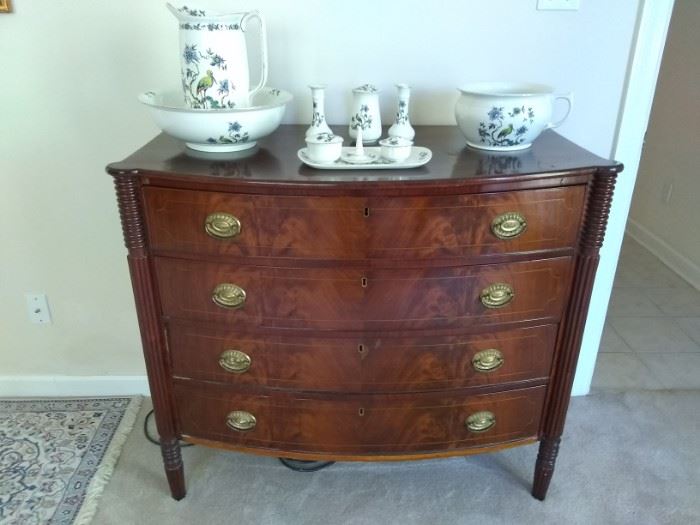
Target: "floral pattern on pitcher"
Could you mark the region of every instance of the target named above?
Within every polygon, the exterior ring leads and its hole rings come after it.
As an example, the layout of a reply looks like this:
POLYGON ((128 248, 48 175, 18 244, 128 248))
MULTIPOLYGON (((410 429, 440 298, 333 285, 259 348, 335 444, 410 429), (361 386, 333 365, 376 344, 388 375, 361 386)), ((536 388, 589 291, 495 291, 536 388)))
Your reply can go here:
POLYGON ((523 106, 517 107, 513 107, 512 110, 504 113, 504 107, 498 107, 494 106, 487 112, 488 122, 481 121, 478 130, 481 142, 489 146, 515 146, 524 143, 524 135, 528 132, 529 128, 526 124, 533 124, 535 117, 532 107, 523 106))
POLYGON ((193 23, 186 22, 179 25, 180 29, 188 30, 201 31, 206 30, 210 31, 225 30, 236 30, 240 29, 240 24, 220 24, 210 23, 206 24, 200 23, 193 24, 193 23))
POLYGON ((191 106, 196 109, 212 109, 231 108, 235 107, 235 103, 227 99, 235 86, 227 79, 217 80, 214 71, 222 72, 227 70, 227 65, 222 56, 209 49, 203 53, 197 49, 197 44, 186 45, 183 54, 183 59, 187 67, 182 73, 183 89, 190 99, 191 106), (200 65, 208 67, 202 75, 200 65))

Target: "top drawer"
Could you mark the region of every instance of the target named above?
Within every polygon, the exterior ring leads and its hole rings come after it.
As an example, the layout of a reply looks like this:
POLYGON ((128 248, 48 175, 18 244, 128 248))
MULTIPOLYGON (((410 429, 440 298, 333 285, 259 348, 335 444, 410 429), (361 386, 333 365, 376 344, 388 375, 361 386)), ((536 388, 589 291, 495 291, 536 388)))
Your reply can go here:
POLYGON ((575 246, 585 195, 585 186, 569 187, 497 193, 426 197, 329 197, 245 195, 148 187, 144 189, 149 240, 153 250, 250 257, 275 257, 313 259, 406 259, 446 257, 475 257, 508 253, 544 251, 575 246))

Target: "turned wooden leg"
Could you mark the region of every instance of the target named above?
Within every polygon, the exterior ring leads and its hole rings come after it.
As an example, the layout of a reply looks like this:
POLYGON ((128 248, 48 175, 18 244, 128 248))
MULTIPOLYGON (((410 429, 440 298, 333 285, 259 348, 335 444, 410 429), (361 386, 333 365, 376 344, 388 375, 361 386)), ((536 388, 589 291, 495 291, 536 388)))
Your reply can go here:
POLYGON ((172 497, 176 500, 180 500, 185 497, 186 493, 183 464, 182 462, 180 445, 177 439, 167 440, 161 440, 161 449, 166 475, 169 485, 172 497))
POLYGON ((553 474, 560 443, 560 437, 555 438, 546 438, 541 441, 538 455, 536 463, 532 494, 537 500, 544 500, 553 474))

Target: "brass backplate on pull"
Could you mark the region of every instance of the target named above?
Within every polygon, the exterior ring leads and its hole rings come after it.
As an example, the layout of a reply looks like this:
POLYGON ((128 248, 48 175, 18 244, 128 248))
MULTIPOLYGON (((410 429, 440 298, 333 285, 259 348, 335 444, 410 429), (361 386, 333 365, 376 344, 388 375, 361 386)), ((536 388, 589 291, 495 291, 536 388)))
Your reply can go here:
POLYGON ((226 420, 226 425, 233 430, 244 432, 254 429, 257 423, 255 416, 249 412, 237 410, 239 411, 233 411, 228 414, 226 420))
POLYGON ((466 426, 469 431, 477 433, 484 432, 492 428, 496 422, 496 417, 491 411, 481 411, 473 414, 468 417, 465 423, 466 426))
POLYGON ((527 222, 524 216, 517 212, 508 212, 495 217, 491 224, 491 230, 494 235, 500 239, 505 240, 515 238, 525 232, 527 228, 527 222))
POLYGON ((486 373, 492 372, 501 367, 504 363, 504 359, 502 353, 496 349, 486 349, 475 354, 472 360, 472 365, 475 370, 479 372, 486 373))
POLYGON ((212 299, 214 303, 223 308, 239 308, 246 302, 246 292, 240 286, 230 283, 222 283, 216 286, 212 294, 212 299))
POLYGON ((226 350, 220 354, 219 361, 218 361, 221 368, 229 372, 240 374, 246 372, 250 367, 252 362, 249 355, 239 350, 226 350))
POLYGON ((495 283, 490 285, 481 292, 480 298, 481 302, 485 307, 493 309, 504 307, 514 298, 514 290, 509 284, 503 283, 495 283))
POLYGON ((240 234, 241 228, 241 223, 238 218, 231 214, 222 212, 216 212, 208 215, 205 220, 204 228, 206 233, 212 237, 220 239, 224 239, 234 237, 240 234))

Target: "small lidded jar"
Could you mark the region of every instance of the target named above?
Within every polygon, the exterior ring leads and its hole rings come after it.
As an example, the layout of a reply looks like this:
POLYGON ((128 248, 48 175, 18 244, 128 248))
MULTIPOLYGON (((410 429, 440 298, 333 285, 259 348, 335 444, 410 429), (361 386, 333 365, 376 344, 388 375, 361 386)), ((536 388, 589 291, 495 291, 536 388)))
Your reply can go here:
POLYGON ((312 161, 320 163, 332 163, 340 158, 342 150, 343 137, 335 135, 332 133, 323 132, 306 137, 307 151, 308 156, 312 161))
POLYGON ((357 130, 360 129, 362 140, 365 145, 375 144, 382 134, 381 118, 379 104, 379 91, 373 84, 365 84, 352 90, 353 96, 351 119, 349 126, 349 136, 353 139, 357 139, 357 130))
POLYGON ((393 162, 401 162, 407 159, 411 153, 413 142, 407 139, 399 137, 389 137, 379 141, 379 145, 381 146, 381 156, 386 160, 393 162))

